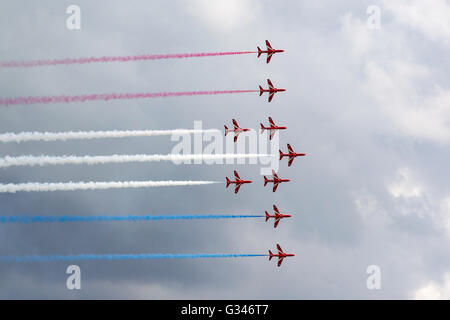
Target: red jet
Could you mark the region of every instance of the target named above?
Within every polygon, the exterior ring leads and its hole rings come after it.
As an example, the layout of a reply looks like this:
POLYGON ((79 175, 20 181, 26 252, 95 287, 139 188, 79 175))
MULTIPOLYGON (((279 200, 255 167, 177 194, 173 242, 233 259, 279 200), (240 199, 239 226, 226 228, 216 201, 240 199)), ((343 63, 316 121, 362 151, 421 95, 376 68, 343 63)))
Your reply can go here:
POLYGON ((225 125, 224 124, 225 132, 225 136, 230 132, 234 132, 234 142, 236 142, 239 135, 242 132, 250 131, 250 129, 246 128, 240 128, 236 120, 234 119, 232 119, 234 129, 230 129, 225 125))
POLYGON ((268 179, 265 175, 264 178, 264 187, 265 185, 266 187, 267 183, 272 182, 273 184, 273 192, 275 192, 279 184, 283 182, 288 182, 291 180, 289 179, 283 179, 279 178, 275 171, 273 169, 272 171, 273 179, 268 179))
POLYGON ((269 139, 271 140, 275 134, 277 130, 284 130, 288 128, 284 126, 276 126, 274 122, 271 117, 268 118, 270 126, 268 127, 263 127, 265 126, 261 123, 260 122, 261 132, 262 133, 266 130, 270 131, 270 134, 269 139))
POLYGON ((283 153, 280 149, 279 151, 280 155, 279 160, 283 160, 281 159, 285 156, 289 157, 288 166, 292 166, 291 165, 293 162, 294 158, 298 157, 299 156, 304 156, 307 154, 303 153, 295 153, 289 143, 288 145, 287 143, 288 153, 283 153))
POLYGON ((268 85, 268 89, 264 89, 260 86, 259 85, 260 93, 260 97, 264 92, 268 92, 269 93, 268 102, 271 102, 275 93, 277 92, 281 92, 286 91, 286 89, 276 88, 273 85, 270 79, 267 79, 268 85))
POLYGON ((284 258, 288 257, 295 256, 295 254, 292 254, 284 253, 282 249, 279 244, 277 244, 278 254, 276 254, 272 253, 269 249, 269 261, 274 257, 278 257, 278 267, 280 267, 284 258))
POLYGON ((270 215, 267 211, 265 211, 266 217, 265 221, 267 222, 269 219, 270 218, 274 218, 275 220, 274 224, 274 228, 276 228, 278 226, 279 222, 282 218, 290 218, 291 216, 292 215, 282 214, 281 214, 276 206, 277 205, 273 205, 273 208, 275 213, 274 215, 270 215))
POLYGON ((275 49, 274 50, 267 39, 266 42, 267 50, 262 50, 258 47, 257 46, 258 52, 258 59, 262 53, 267 53, 267 58, 266 62, 269 63, 273 54, 276 53, 280 53, 285 51, 283 50, 275 49))
POLYGON ((231 185, 229 184, 235 184, 235 194, 237 194, 242 184, 246 184, 251 183, 253 182, 250 180, 244 180, 240 178, 236 170, 235 169, 234 174, 236 180, 234 181, 230 180, 227 176, 226 179, 226 186, 227 188, 231 185))

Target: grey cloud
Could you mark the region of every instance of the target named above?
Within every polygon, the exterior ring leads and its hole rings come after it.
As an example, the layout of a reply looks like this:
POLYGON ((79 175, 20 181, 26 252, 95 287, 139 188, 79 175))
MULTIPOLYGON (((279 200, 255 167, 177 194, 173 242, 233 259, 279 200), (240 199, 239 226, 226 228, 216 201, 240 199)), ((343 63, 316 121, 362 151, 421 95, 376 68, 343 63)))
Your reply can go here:
MULTIPOLYGON (((430 279, 439 280, 448 269, 448 240, 427 220, 419 220, 414 216, 398 217, 398 206, 386 189, 399 167, 410 166, 425 184, 434 202, 448 194, 448 148, 431 141, 424 141, 404 135, 385 119, 380 106, 361 89, 365 80, 364 64, 377 58, 369 52, 357 59, 351 55, 349 41, 341 31, 341 18, 349 11, 364 22, 368 1, 306 3, 286 2, 274 6, 268 1, 261 2, 257 17, 241 29, 219 34, 188 10, 185 2, 133 1, 127 7, 120 1, 79 1, 83 14, 82 31, 70 32, 65 29, 65 8, 68 3, 14 1, 0 4, 0 40, 9 44, 0 50, 0 60, 252 49, 268 38, 274 46, 286 49, 286 54, 274 56, 269 65, 252 55, 246 56, 163 61, 2 70, 0 76, 0 96, 191 90, 204 89, 254 89, 268 77, 288 91, 275 97, 271 104, 254 94, 224 96, 101 102, 66 105, 19 106, 1 109, 0 132, 84 130, 192 128, 194 120, 202 120, 205 128, 220 128, 234 117, 254 128, 269 115, 290 128, 280 136, 282 148, 288 141, 296 150, 309 154, 303 159, 297 159, 292 168, 281 163, 280 176, 289 176, 293 182, 281 186, 275 194, 264 188, 258 166, 238 165, 174 165, 170 163, 14 168, 0 171, 0 182, 51 181, 87 181, 191 179, 222 180, 236 168, 242 176, 253 178, 256 183, 244 187, 237 196, 222 184, 204 187, 31 194, 0 195, 1 215, 52 214, 98 215, 103 214, 167 214, 248 212, 262 213, 274 204, 295 214, 291 221, 283 221, 277 229, 260 220, 232 221, 26 225, 0 225, 0 254, 148 253, 221 252, 264 253, 278 242, 296 255, 279 269, 265 257, 235 260, 81 262, 84 287, 79 293, 65 289, 65 263, 0 265, 0 298, 300 298, 408 298, 411 292, 430 279), (376 198, 379 206, 395 218, 393 225, 362 215, 355 206, 355 194, 362 190, 376 198), (379 264, 383 273, 383 290, 367 291, 365 270, 369 264, 379 264)), ((45 154, 107 155, 117 153, 169 153, 174 144, 168 137, 0 145, 0 155, 45 154)), ((448 74, 436 68, 434 51, 440 57, 448 52, 437 43, 430 45, 438 51, 423 48, 403 26, 401 33, 417 61, 431 69, 444 87, 448 86, 448 74)), ((397 31, 395 21, 385 20, 389 27, 397 31)))

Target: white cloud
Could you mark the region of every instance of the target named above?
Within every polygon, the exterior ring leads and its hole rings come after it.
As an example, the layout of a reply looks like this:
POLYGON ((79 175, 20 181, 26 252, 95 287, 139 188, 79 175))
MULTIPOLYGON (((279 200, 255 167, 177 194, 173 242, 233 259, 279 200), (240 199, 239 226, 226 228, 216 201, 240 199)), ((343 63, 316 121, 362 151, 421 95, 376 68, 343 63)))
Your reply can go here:
MULTIPOLYGON (((444 233, 445 235, 450 236, 450 195, 442 197, 438 196, 432 187, 421 181, 418 178, 409 167, 403 167, 397 170, 394 179, 385 186, 391 196, 394 198, 394 203, 393 214, 408 215, 414 213, 420 218, 430 218, 436 230, 444 233)), ((374 199, 375 203, 378 200, 374 199)))
POLYGON ((369 30, 364 22, 357 18, 355 18, 351 12, 350 12, 341 17, 341 31, 342 35, 346 40, 349 44, 351 52, 354 56, 360 56, 366 54, 373 48, 374 42, 372 35, 373 35, 373 31, 369 30))
POLYGON ((441 218, 430 204, 428 198, 427 191, 423 184, 415 176, 410 168, 406 167, 401 167, 395 173, 393 179, 386 184, 386 189, 388 193, 393 199, 393 203, 389 204, 370 192, 365 190, 361 190, 357 192, 353 192, 353 197, 355 206, 361 217, 372 224, 374 223, 386 225, 392 223, 394 219, 400 216, 405 216, 413 214, 420 218, 431 218, 438 225, 442 224, 441 218))
POLYGON ((450 4, 445 0, 430 0, 426 1, 420 0, 398 0, 394 1, 390 0, 384 0, 383 7, 393 14, 396 21, 406 25, 413 29, 421 32, 426 37, 434 41, 440 41, 450 45, 450 18, 450 4))
POLYGON ((432 84, 433 80, 427 68, 418 64, 402 60, 392 60, 383 64, 373 61, 367 63, 365 67, 366 82, 362 87, 376 103, 380 109, 392 122, 401 132, 414 138, 425 139, 440 143, 450 143, 450 91, 435 85, 428 93, 422 92, 423 84, 427 82, 432 84))
POLYGON ((375 113, 379 113, 381 118, 388 120, 382 123, 404 135, 417 139, 427 140, 445 144, 450 142, 450 90, 443 87, 435 82, 431 69, 424 63, 419 62, 411 50, 405 50, 405 46, 409 46, 407 34, 392 24, 383 25, 382 30, 369 30, 363 20, 354 17, 350 12, 341 17, 341 36, 344 44, 348 51, 351 63, 359 70, 363 71, 362 91, 374 103, 376 108, 375 113))
POLYGON ((367 221, 372 225, 376 224, 379 225, 384 225, 391 224, 392 220, 388 213, 383 206, 383 205, 376 196, 364 190, 359 190, 361 191, 353 192, 353 199, 357 211, 365 221, 367 221))
POLYGON ((420 218, 430 219, 438 230, 442 230, 441 225, 441 221, 437 207, 428 199, 434 195, 433 190, 426 188, 422 182, 415 175, 409 167, 403 167, 398 169, 393 180, 388 183, 386 187, 389 193, 394 199, 394 206, 392 210, 393 214, 396 215, 405 216, 413 214, 420 218))
POLYGON ((443 282, 440 284, 433 281, 428 282, 427 284, 418 289, 414 291, 412 295, 413 299, 424 300, 446 300, 450 299, 450 273, 446 273, 444 276, 443 282))
POLYGON ((232 0, 222 1, 200 0, 194 0, 188 2, 188 9, 190 13, 201 21, 214 31, 224 33, 234 31, 250 23, 255 20, 260 7, 260 6, 257 2, 253 2, 246 0, 232 0))
POLYGON ((423 194, 422 187, 418 181, 413 177, 410 169, 406 167, 398 169, 396 177, 392 183, 388 184, 387 188, 393 197, 397 198, 402 197, 406 198, 417 197, 421 197, 423 194))
POLYGON ((440 213, 442 224, 442 225, 446 230, 448 235, 450 236, 450 196, 448 196, 441 201, 440 208, 440 213))

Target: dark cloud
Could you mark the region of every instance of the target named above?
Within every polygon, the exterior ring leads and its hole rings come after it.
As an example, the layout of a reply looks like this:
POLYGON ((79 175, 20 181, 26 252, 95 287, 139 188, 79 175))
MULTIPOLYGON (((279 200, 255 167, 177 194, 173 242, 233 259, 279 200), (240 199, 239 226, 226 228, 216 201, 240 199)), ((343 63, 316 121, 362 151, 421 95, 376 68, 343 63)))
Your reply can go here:
MULTIPOLYGON (((291 221, 283 221, 277 230, 260 220, 230 221, 14 225, 0 225, 0 254, 155 253, 264 253, 278 242, 298 255, 279 269, 265 257, 234 260, 188 260, 81 262, 84 289, 75 293, 65 288, 67 263, 0 264, 0 298, 406 298, 425 281, 446 272, 448 247, 443 234, 437 231, 431 218, 419 219, 416 215, 398 216, 405 207, 410 211, 425 210, 421 198, 415 203, 393 199, 386 187, 394 178, 399 167, 412 167, 430 193, 433 211, 440 206, 438 201, 448 193, 448 173, 438 169, 447 166, 449 155, 445 146, 405 135, 397 130, 363 89, 365 60, 375 59, 370 55, 354 58, 349 43, 353 40, 341 33, 341 17, 348 12, 365 22, 367 2, 287 3, 275 5, 267 1, 254 4, 257 15, 223 30, 201 18, 198 6, 188 6, 185 2, 107 1, 79 1, 82 11, 82 31, 68 31, 65 27, 65 8, 72 3, 46 1, 34 4, 17 1, 0 5, 0 40, 8 44, 0 49, 1 60, 251 49, 268 38, 274 46, 286 49, 286 54, 275 56, 269 65, 253 56, 227 57, 128 63, 119 63, 2 70, 0 76, 0 96, 38 95, 214 89, 254 89, 268 77, 289 91, 276 97, 271 104, 255 94, 202 97, 7 107, 1 110, 0 125, 1 132, 130 129, 159 129, 192 128, 194 120, 202 120, 204 128, 220 128, 234 117, 243 125, 255 127, 269 115, 290 128, 280 136, 282 148, 289 141, 296 150, 309 154, 289 168, 282 162, 279 175, 293 179, 274 193, 263 187, 258 165, 174 165, 170 163, 16 168, 0 171, 0 182, 90 181, 191 179, 222 180, 237 167, 241 175, 255 180, 254 185, 244 186, 237 196, 223 184, 187 188, 0 194, 1 215, 61 215, 226 213, 231 212, 262 213, 274 204, 295 214, 291 221), (372 264, 380 265, 383 273, 383 290, 370 292, 366 287, 366 267, 372 264), (354 203, 362 194, 376 201, 375 209, 359 208, 354 203)), ((174 144, 168 137, 143 138, 0 145, 0 155, 169 153, 174 144)), ((431 58, 428 51, 411 43, 412 51, 420 49, 419 61, 426 66, 431 58)), ((448 76, 441 74, 439 80, 448 81, 448 76)))

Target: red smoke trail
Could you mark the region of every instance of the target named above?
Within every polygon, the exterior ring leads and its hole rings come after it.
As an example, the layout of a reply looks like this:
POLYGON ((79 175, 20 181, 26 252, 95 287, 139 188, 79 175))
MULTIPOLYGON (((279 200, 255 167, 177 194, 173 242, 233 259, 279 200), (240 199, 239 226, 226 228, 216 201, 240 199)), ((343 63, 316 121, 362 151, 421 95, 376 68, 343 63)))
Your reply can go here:
POLYGON ((118 56, 104 57, 69 58, 61 59, 42 60, 18 61, 0 62, 0 68, 25 67, 33 67, 57 65, 83 64, 92 63, 122 62, 151 60, 170 59, 178 59, 198 57, 220 56, 231 55, 237 55, 255 53, 254 51, 242 51, 240 52, 226 52, 204 53, 195 53, 175 54, 153 55, 118 56))
POLYGON ((127 100, 132 99, 157 98, 204 95, 230 94, 239 93, 257 92, 257 90, 225 90, 221 91, 217 90, 215 91, 199 91, 177 92, 144 93, 121 93, 99 94, 81 95, 69 96, 65 95, 55 96, 36 96, 24 97, 4 98, 0 97, 0 106, 24 105, 35 104, 66 103, 81 102, 105 100, 103 101, 125 99, 127 100))

